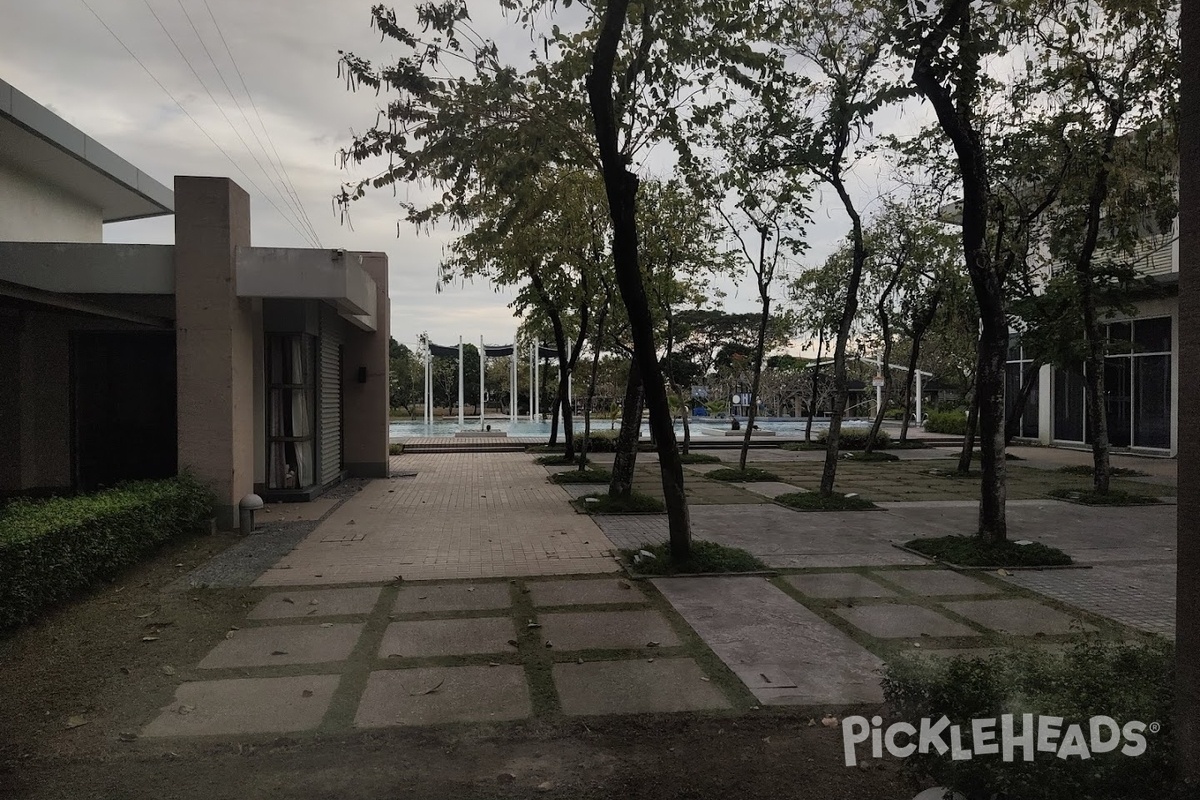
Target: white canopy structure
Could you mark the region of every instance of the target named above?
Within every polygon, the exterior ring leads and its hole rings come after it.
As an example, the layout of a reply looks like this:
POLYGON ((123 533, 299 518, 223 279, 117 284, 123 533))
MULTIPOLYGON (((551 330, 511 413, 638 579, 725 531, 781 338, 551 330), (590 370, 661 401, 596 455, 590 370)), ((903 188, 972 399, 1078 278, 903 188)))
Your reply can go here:
MULTIPOLYGON (((424 392, 425 424, 433 424, 433 382, 432 361, 433 357, 451 357, 457 355, 458 361, 458 421, 460 426, 464 425, 464 350, 462 336, 457 347, 433 344, 427 337, 423 337, 425 377, 424 392)), ((517 344, 499 345, 486 345, 481 335, 479 346, 480 369, 479 374, 480 430, 485 428, 485 415, 484 411, 486 366, 486 358, 510 356, 510 421, 516 423, 517 344)), ((534 383, 534 399, 531 405, 531 415, 536 401, 536 379, 534 383)), ((555 356, 555 351, 539 348, 555 356)), ((533 351, 531 347, 531 360, 533 351)))

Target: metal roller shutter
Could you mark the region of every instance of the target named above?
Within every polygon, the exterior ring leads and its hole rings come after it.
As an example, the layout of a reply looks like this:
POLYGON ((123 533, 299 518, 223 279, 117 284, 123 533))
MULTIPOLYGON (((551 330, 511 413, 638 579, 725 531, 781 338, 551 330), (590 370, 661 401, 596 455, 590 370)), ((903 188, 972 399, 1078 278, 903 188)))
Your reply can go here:
POLYGON ((341 346, 343 342, 342 320, 329 307, 323 307, 321 318, 319 384, 320 454, 320 484, 326 485, 335 480, 340 473, 342 465, 342 406, 341 397, 342 381, 341 346))

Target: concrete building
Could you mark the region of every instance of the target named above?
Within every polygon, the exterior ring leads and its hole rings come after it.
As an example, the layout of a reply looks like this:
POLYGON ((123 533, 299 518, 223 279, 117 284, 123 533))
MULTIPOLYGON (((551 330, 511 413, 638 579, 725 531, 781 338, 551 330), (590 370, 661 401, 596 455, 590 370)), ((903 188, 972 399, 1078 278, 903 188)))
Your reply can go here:
MULTIPOLYGON (((1176 456, 1178 447, 1179 343, 1178 283, 1179 279, 1178 219, 1170 233, 1145 237, 1134 256, 1138 271, 1150 280, 1140 296, 1127 298, 1130 308, 1118 311, 1110 309, 1103 319, 1110 345, 1104 375, 1108 432, 1112 449, 1149 455, 1176 456)), ((1091 447, 1083 368, 1068 369, 1043 364, 1021 416, 1018 437, 1048 445, 1091 447)), ((1032 364, 1015 334, 1010 341, 1006 394, 1009 409, 1017 401, 1024 374, 1032 364)))
POLYGON ((217 490, 219 525, 233 526, 240 498, 253 491, 279 499, 309 499, 349 475, 387 476, 389 309, 386 254, 252 246, 249 196, 225 178, 177 177, 172 192, 8 84, 0 80, 0 495, 88 490, 129 479, 163 477, 187 469, 217 490), (175 245, 102 244, 104 223, 175 213, 175 245))

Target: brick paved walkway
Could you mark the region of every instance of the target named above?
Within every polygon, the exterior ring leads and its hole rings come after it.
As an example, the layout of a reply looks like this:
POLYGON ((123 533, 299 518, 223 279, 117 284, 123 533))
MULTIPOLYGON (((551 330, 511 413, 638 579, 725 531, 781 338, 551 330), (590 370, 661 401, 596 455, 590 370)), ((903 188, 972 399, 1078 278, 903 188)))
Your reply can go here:
POLYGON ((313 585, 387 581, 401 575, 405 580, 419 580, 610 572, 617 568, 610 554, 613 546, 591 519, 573 512, 566 491, 546 481, 547 472, 524 453, 441 453, 392 457, 392 471, 416 476, 373 481, 339 508, 291 552, 258 579, 255 585, 313 585))

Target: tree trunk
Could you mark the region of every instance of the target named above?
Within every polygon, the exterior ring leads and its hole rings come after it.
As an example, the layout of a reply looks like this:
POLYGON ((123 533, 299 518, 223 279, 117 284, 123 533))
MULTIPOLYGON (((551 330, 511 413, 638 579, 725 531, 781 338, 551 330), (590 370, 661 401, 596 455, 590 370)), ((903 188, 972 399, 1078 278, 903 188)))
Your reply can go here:
POLYGON ((682 403, 681 419, 683 430, 683 445, 682 452, 685 456, 689 454, 691 441, 690 432, 690 419, 691 403, 690 398, 682 403))
POLYGON ((905 384, 905 409, 899 438, 899 442, 906 442, 911 417, 913 413, 914 395, 914 383, 918 364, 920 344, 920 337, 914 335, 911 346, 911 350, 905 384))
POLYGON ((557 445, 559 425, 559 414, 560 406, 558 400, 558 396, 556 393, 556 400, 552 407, 551 418, 551 431, 549 441, 550 446, 557 445))
POLYGON ((589 449, 591 425, 591 414, 595 393, 597 378, 598 365, 601 353, 600 345, 603 340, 610 297, 606 297, 605 303, 601 308, 598 316, 596 335, 593 346, 594 350, 584 413, 584 431, 580 449, 579 464, 580 471, 585 471, 587 463, 587 454, 589 449))
POLYGON ((805 430, 805 443, 811 442, 812 424, 819 398, 819 372, 821 364, 822 349, 824 342, 824 330, 818 331, 818 346, 812 376, 812 389, 805 430))
POLYGON ((893 344, 890 332, 890 316, 887 311, 886 304, 900 277, 903 269, 903 262, 894 269, 891 279, 880 297, 877 308, 884 344, 880 370, 884 381, 876 414, 865 448, 866 453, 873 452, 883 420, 885 411, 890 401, 893 381, 891 375, 890 361, 893 344))
POLYGON ((631 494, 633 477, 638 451, 643 403, 641 375, 637 365, 635 356, 631 359, 622 408, 621 425, 615 447, 616 451, 609 490, 610 497, 627 497, 631 494))
POLYGON ((991 200, 987 154, 975 121, 975 104, 978 100, 981 52, 980 33, 973 25, 971 0, 952 0, 934 27, 921 41, 913 63, 912 81, 932 107, 943 131, 954 147, 962 191, 961 212, 963 255, 983 324, 978 347, 976 390, 981 428, 981 464, 982 476, 978 535, 987 542, 1006 540, 1004 436, 1004 386, 1008 333, 1004 304, 1003 277, 986 248, 991 200), (942 52, 947 40, 952 38, 957 54, 949 56, 942 52), (958 80, 952 87, 951 70, 958 80))
MULTIPOLYGON (((745 431, 739 459, 739 470, 745 471, 756 415, 764 354, 766 333, 770 310, 770 298, 760 284, 760 294, 762 302, 762 314, 760 318, 753 367, 750 403, 745 431)), ((765 233, 762 239, 765 245, 765 233)))
POLYGON ((979 534, 985 541, 994 543, 1006 540, 1006 471, 1004 431, 1005 411, 1004 406, 1008 340, 1007 319, 1002 309, 1003 297, 1002 290, 997 286, 991 296, 997 307, 991 314, 985 314, 976 379, 977 389, 976 397, 980 431, 981 497, 979 517, 979 534))
POLYGON ((613 228, 613 266, 627 313, 659 458, 664 498, 668 516, 671 557, 678 561, 686 559, 691 552, 691 534, 688 508, 684 490, 684 478, 664 383, 657 361, 653 323, 639 265, 636 201, 638 178, 626 168, 626 161, 619 150, 617 124, 612 93, 614 61, 628 12, 629 0, 612 0, 605 9, 593 56, 592 69, 586 80, 586 84, 613 228))
POLYGON ((842 316, 838 329, 833 361, 834 379, 834 401, 828 428, 826 451, 821 479, 820 490, 823 495, 833 494, 839 457, 840 432, 842 420, 848 400, 846 354, 847 345, 858 306, 858 290, 867 253, 863 237, 861 219, 840 179, 833 182, 852 221, 852 234, 853 258, 842 316))
POLYGON ((975 437, 978 424, 979 409, 977 384, 973 383, 971 390, 971 398, 967 418, 966 429, 957 467, 957 473, 964 475, 969 474, 974 452, 975 437))
POLYGON ((561 409, 562 427, 564 439, 564 461, 573 461, 575 457, 575 446, 571 405, 568 398, 568 381, 563 377, 560 369, 560 378, 556 400, 556 410, 561 409))

